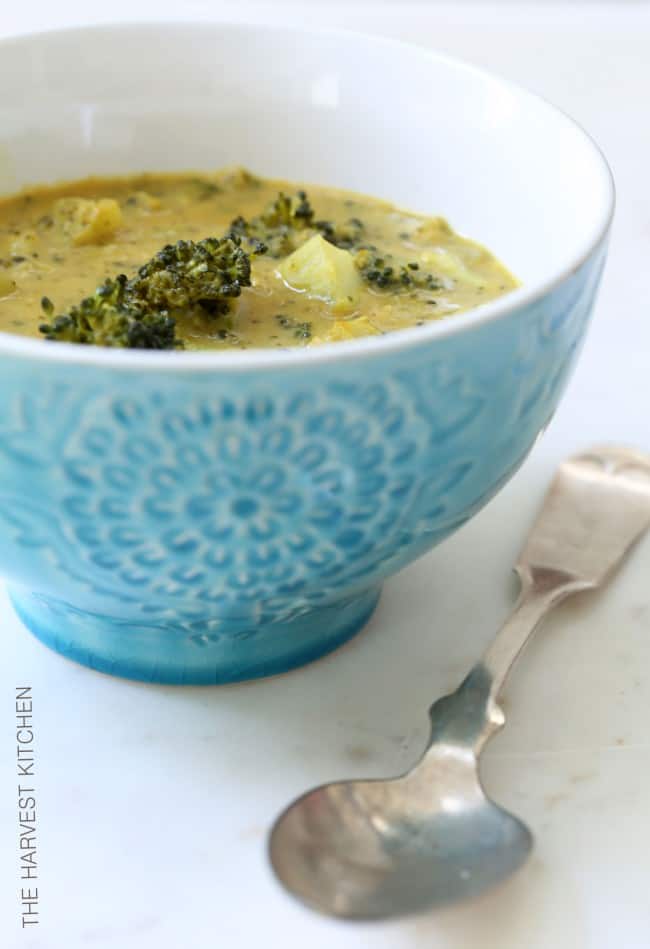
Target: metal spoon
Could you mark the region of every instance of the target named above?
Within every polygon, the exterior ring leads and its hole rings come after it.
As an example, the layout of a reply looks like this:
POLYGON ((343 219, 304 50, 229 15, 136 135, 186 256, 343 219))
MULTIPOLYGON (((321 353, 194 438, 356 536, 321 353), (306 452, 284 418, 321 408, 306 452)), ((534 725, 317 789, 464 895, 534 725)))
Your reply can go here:
POLYGON ((478 775, 478 758, 486 742, 506 721, 497 701, 509 670, 534 630, 549 610, 570 594, 601 586, 650 523, 650 457, 625 449, 602 447, 567 460, 560 468, 516 567, 522 591, 513 612, 485 654, 455 692, 438 700, 431 708, 431 739, 424 756, 410 772, 395 779, 339 782, 317 788, 299 798, 278 818, 271 832, 269 847, 271 864, 283 885, 309 907, 330 915, 351 919, 380 919, 414 913, 473 897, 508 877, 524 863, 533 846, 532 834, 522 821, 488 799, 478 775))

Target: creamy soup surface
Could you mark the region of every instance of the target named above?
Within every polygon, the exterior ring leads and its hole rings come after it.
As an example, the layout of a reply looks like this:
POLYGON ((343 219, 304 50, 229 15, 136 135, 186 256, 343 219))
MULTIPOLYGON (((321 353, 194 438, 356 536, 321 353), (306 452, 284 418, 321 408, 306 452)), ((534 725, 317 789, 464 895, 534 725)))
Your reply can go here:
POLYGON ((28 190, 0 201, 0 331, 42 338, 44 322, 71 310, 107 279, 124 273, 129 279, 165 245, 235 234, 251 258, 250 286, 243 287, 224 315, 195 307, 172 311, 178 345, 188 349, 216 349, 305 346, 380 334, 449 317, 505 294, 519 283, 487 249, 455 233, 444 219, 405 212, 384 201, 334 188, 263 179, 239 168, 207 174, 143 174, 122 178, 96 178, 28 190), (280 211, 290 215, 284 224, 280 211))

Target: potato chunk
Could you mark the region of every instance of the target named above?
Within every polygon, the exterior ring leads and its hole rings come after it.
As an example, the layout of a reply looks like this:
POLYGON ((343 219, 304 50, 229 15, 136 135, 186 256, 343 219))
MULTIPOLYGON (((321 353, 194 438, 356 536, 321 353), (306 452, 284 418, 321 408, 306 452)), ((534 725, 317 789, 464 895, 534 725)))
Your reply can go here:
POLYGON ((122 217, 120 207, 114 199, 103 198, 96 201, 80 198, 70 197, 57 200, 53 207, 53 216, 65 235, 70 238, 73 245, 77 246, 108 243, 114 239, 117 228, 121 225, 122 217))
POLYGON ((338 248, 326 241, 319 235, 315 235, 282 261, 278 269, 281 276, 291 288, 305 292, 310 297, 323 300, 331 304, 334 312, 339 313, 352 312, 358 303, 362 281, 351 255, 348 251, 338 248))

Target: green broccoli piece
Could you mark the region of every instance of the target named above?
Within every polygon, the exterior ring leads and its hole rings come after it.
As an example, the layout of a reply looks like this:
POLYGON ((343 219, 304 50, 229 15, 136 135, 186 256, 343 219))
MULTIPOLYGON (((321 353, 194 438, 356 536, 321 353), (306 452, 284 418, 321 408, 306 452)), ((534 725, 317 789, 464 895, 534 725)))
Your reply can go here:
MULTIPOLYGON (((207 238, 196 243, 182 240, 173 245, 167 245, 139 270, 137 276, 128 282, 127 291, 129 298, 146 302, 147 306, 160 310, 186 310, 198 305, 212 315, 226 314, 231 307, 232 300, 240 295, 242 288, 251 286, 251 270, 250 255, 242 249, 240 239, 235 236, 222 239, 207 238)), ((259 244, 255 252, 260 253, 264 250, 259 244)))
POLYGON ((306 193, 302 190, 292 197, 280 192, 274 200, 270 202, 261 214, 248 220, 240 216, 234 219, 231 224, 231 236, 246 240, 254 246, 260 243, 266 246, 271 257, 278 258, 286 256, 298 247, 304 232, 313 227, 314 213, 306 193))
POLYGON ((262 213, 248 220, 241 216, 234 219, 231 224, 231 234, 249 242, 261 241, 268 247, 269 255, 274 258, 282 258, 292 253, 307 240, 309 236, 318 233, 331 244, 345 250, 358 249, 364 239, 365 229, 363 222, 358 218, 351 218, 345 223, 338 225, 326 220, 316 220, 314 211, 307 194, 304 190, 300 190, 292 197, 280 191, 274 200, 269 203, 262 213))
MULTIPOLYGON (((183 347, 183 342, 176 337, 176 315, 190 311, 198 311, 209 317, 226 315, 243 288, 251 285, 250 255, 243 250, 237 237, 207 238, 198 242, 181 241, 163 248, 130 279, 123 275, 105 281, 94 294, 39 328, 46 339, 116 347, 147 349, 170 349, 183 347)), ((42 309, 50 317, 55 310, 49 298, 43 298, 42 309)), ((266 249, 258 242, 254 252, 263 253, 266 249)))
POLYGON ((324 239, 342 249, 349 250, 355 249, 359 247, 364 238, 365 231, 365 227, 363 223, 359 218, 354 217, 340 225, 334 225, 332 222, 324 220, 315 222, 315 228, 320 232, 324 239))
POLYGON ((354 261, 363 279, 376 289, 387 290, 394 292, 401 290, 422 290, 433 291, 441 289, 442 283, 437 277, 430 273, 421 270, 418 262, 398 263, 390 254, 380 253, 373 245, 360 248, 355 255, 354 261))
POLYGON ((299 229, 311 226, 314 217, 314 213, 305 191, 301 190, 294 197, 290 197, 280 192, 275 200, 269 204, 260 217, 264 225, 271 229, 284 226, 299 229))
MULTIPOLYGON (((91 295, 69 309, 68 313, 57 316, 49 323, 41 325, 39 329, 48 340, 114 347, 145 349, 165 349, 182 348, 182 341, 175 338, 175 320, 165 311, 156 312, 147 309, 145 305, 129 299, 127 290, 128 282, 124 274, 113 280, 107 280, 91 295)), ((42 308, 47 315, 52 314, 53 306, 47 297, 42 300, 42 308)))

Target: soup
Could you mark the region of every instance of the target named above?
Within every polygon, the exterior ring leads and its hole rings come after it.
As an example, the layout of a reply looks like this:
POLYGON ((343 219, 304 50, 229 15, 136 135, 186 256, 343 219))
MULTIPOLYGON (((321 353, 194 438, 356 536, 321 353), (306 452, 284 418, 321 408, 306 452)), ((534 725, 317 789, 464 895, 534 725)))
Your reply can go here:
POLYGON ((450 317, 496 298, 517 286, 517 281, 487 249, 455 233, 443 218, 414 214, 377 199, 329 187, 311 186, 308 193, 291 182, 263 179, 239 168, 208 174, 142 174, 121 178, 96 178, 28 190, 0 201, 0 331, 67 341, 152 348, 217 349, 308 346, 385 333, 450 317), (118 312, 121 330, 115 331, 114 317, 118 312))

